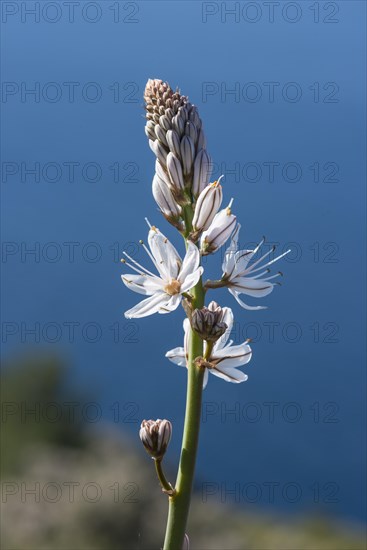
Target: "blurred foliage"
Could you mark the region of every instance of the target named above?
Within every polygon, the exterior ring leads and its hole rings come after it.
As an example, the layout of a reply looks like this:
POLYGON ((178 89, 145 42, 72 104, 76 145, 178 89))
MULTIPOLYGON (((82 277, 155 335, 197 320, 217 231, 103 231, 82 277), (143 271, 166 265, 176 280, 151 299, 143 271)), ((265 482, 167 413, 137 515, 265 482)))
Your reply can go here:
POLYGON ((29 445, 47 441, 50 445, 79 446, 84 443, 84 427, 80 412, 77 410, 73 422, 69 422, 69 410, 65 410, 64 403, 74 401, 80 401, 80 396, 72 396, 69 388, 64 387, 66 368, 57 357, 46 355, 28 355, 20 357, 10 365, 5 364, 1 376, 1 393, 2 437, 5 444, 1 446, 1 474, 20 469, 23 456, 22 451, 29 445), (55 422, 52 421, 51 413, 55 414, 55 422), (45 410, 50 410, 50 415, 45 415, 45 410), (56 406, 52 411, 52 403, 56 406))
MULTIPOLYGON (((50 402, 61 403, 80 400, 65 385, 66 370, 57 358, 44 356, 23 359, 6 368, 2 376, 2 531, 1 549, 6 550, 156 550, 161 548, 167 510, 166 498, 160 491, 153 468, 145 452, 137 453, 128 438, 105 424, 101 430, 89 430, 77 415, 71 423, 68 415, 64 415, 56 422, 32 415, 22 418, 21 403, 26 403, 29 410, 50 402)), ((336 525, 320 517, 293 519, 256 514, 252 511, 202 501, 194 495, 190 519, 190 550, 365 550, 360 531, 352 526, 336 525)))

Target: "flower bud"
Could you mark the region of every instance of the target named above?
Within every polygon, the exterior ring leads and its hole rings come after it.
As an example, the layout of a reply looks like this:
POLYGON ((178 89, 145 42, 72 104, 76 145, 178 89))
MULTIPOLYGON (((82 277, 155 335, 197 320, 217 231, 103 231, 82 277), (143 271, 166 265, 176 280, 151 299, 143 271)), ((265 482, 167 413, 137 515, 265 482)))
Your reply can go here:
POLYGON ((191 317, 191 323, 192 327, 200 336, 204 340, 212 342, 216 342, 225 332, 228 328, 227 324, 223 322, 224 313, 221 307, 216 302, 212 301, 208 307, 204 307, 201 309, 195 309, 191 317))
POLYGON ((149 145, 152 150, 162 165, 162 166, 166 167, 167 152, 164 146, 160 143, 158 139, 154 141, 150 139, 149 141, 149 145))
POLYGON ((168 130, 166 136, 168 145, 171 152, 174 153, 177 158, 180 158, 180 140, 178 135, 176 131, 172 130, 168 130))
POLYGON ((180 161, 171 151, 167 157, 167 169, 173 189, 180 191, 184 189, 184 182, 182 170, 180 161))
POLYGON ((195 156, 195 149, 194 144, 192 140, 188 135, 184 135, 181 140, 180 146, 180 150, 183 168, 183 172, 186 177, 191 173, 195 156))
POLYGON ((185 134, 189 136, 195 145, 196 145, 198 136, 198 134, 197 130, 195 126, 192 121, 187 121, 185 125, 185 134))
POLYGON ((228 206, 228 207, 222 210, 217 214, 215 216, 208 229, 203 232, 201 239, 201 249, 200 251, 203 256, 214 252, 225 243, 232 233, 236 225, 236 216, 231 213, 231 207, 233 200, 233 198, 228 206))
POLYGON ((172 424, 167 420, 156 419, 156 421, 152 420, 143 420, 140 428, 139 435, 142 442, 149 455, 156 460, 163 457, 170 441, 172 432, 172 424))
POLYGON ((167 147, 168 146, 166 137, 166 133, 164 129, 158 124, 156 124, 155 127, 155 134, 158 139, 163 145, 167 147))
POLYGON ((193 228, 194 236, 198 235, 202 231, 208 228, 216 215, 222 201, 222 188, 220 184, 220 179, 207 186, 200 194, 197 200, 192 224, 193 228))
POLYGON ((171 191, 170 190, 165 181, 164 181, 156 174, 154 175, 152 186, 152 191, 154 198, 160 209, 162 213, 169 222, 177 221, 181 214, 181 208, 175 201, 171 191))
POLYGON ((194 166, 193 180, 192 189, 192 193, 195 198, 202 192, 209 183, 210 179, 211 169, 211 160, 208 154, 205 149, 201 149, 198 153, 195 159, 194 166))

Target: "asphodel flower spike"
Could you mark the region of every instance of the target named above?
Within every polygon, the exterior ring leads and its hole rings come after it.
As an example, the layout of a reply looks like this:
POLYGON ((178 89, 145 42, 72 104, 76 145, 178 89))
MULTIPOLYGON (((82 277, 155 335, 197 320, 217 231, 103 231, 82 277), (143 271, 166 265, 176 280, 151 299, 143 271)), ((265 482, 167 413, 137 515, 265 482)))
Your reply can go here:
POLYGON ((124 255, 128 260, 121 260, 137 273, 122 275, 122 280, 126 286, 135 292, 149 296, 131 309, 125 312, 125 318, 139 318, 148 316, 157 312, 163 314, 169 313, 178 307, 184 294, 197 284, 203 271, 200 265, 200 255, 198 249, 193 243, 189 242, 184 260, 182 261, 176 249, 156 227, 151 226, 148 236, 149 250, 144 243, 141 243, 159 273, 159 277, 142 266, 124 251, 124 255))
MULTIPOLYGON (((197 108, 178 89, 174 91, 168 83, 156 79, 147 81, 144 95, 147 120, 145 130, 151 148, 155 155, 155 173, 152 183, 153 195, 161 213, 181 234, 187 251, 182 259, 173 245, 156 227, 149 225, 148 246, 139 241, 156 269, 151 272, 125 251, 123 261, 134 273, 121 275, 124 284, 133 291, 147 297, 125 313, 126 318, 140 318, 156 313, 166 314, 176 309, 181 302, 187 317, 184 321, 184 345, 166 352, 166 357, 177 364, 187 368, 187 389, 185 419, 177 478, 174 486, 168 482, 163 470, 162 459, 170 440, 172 427, 167 420, 148 420, 141 424, 140 437, 149 455, 154 459, 155 469, 163 491, 169 498, 169 510, 163 550, 178 550, 185 547, 187 521, 194 478, 201 419, 202 389, 206 386, 210 373, 228 382, 243 383, 248 377, 240 368, 248 363, 253 355, 248 340, 236 345, 229 338, 234 324, 233 313, 229 307, 221 307, 214 301, 205 307, 206 290, 226 287, 234 296, 238 303, 247 309, 263 309, 245 304, 240 298, 243 293, 259 299, 270 293, 276 283, 271 281, 280 274, 268 275, 270 266, 290 251, 268 261, 272 250, 255 259, 263 241, 253 250, 239 250, 238 241, 239 225, 232 209, 233 198, 226 208, 222 207, 222 188, 219 180, 209 184, 212 164, 206 149, 206 140, 197 108), (220 280, 202 282, 203 256, 216 252, 231 237, 231 242, 225 253, 220 280)), ((154 361, 147 350, 142 349, 141 357, 154 368, 154 361)))

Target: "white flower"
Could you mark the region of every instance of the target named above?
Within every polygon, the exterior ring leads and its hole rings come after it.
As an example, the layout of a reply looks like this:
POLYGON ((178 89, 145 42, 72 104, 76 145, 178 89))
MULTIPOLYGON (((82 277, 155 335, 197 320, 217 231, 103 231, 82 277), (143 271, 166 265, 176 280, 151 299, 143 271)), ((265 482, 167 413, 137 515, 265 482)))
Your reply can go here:
POLYGON ((216 252, 221 246, 223 246, 231 235, 236 225, 236 216, 231 213, 231 207, 234 199, 231 199, 229 205, 216 214, 207 230, 203 232, 201 239, 201 254, 205 255, 216 252))
POLYGON ((123 253, 131 262, 122 261, 138 274, 122 275, 122 280, 126 286, 135 292, 150 296, 125 313, 125 318, 140 318, 156 313, 169 313, 177 308, 182 298, 182 294, 189 291, 198 282, 204 268, 200 267, 200 255, 198 249, 193 243, 189 242, 184 260, 182 261, 175 248, 158 229, 152 226, 148 235, 148 242, 150 250, 143 244, 144 248, 158 271, 159 277, 143 267, 125 252, 123 253))
POLYGON ((246 294, 253 297, 258 298, 264 297, 271 293, 276 284, 269 281, 283 274, 280 272, 272 276, 262 277, 271 271, 267 268, 290 252, 290 249, 266 263, 262 265, 258 265, 275 250, 275 246, 257 260, 249 265, 253 258, 260 249, 265 240, 263 239, 254 250, 238 250, 238 237, 240 224, 238 224, 232 237, 230 246, 226 250, 222 267, 223 272, 222 281, 227 283, 222 286, 227 286, 229 291, 243 308, 250 310, 266 309, 266 306, 250 306, 244 303, 239 297, 240 294, 246 294))
MULTIPOLYGON (((247 341, 239 345, 234 345, 232 340, 228 341, 233 325, 234 319, 232 311, 229 307, 223 307, 223 321, 227 326, 227 330, 218 341, 214 345, 210 356, 207 361, 211 364, 211 368, 205 368, 203 387, 207 385, 209 372, 218 377, 228 382, 239 383, 247 380, 249 377, 237 368, 244 365, 250 361, 252 353, 251 349, 247 341)), ((190 328, 190 322, 186 318, 183 323, 184 331, 184 347, 178 347, 171 350, 166 353, 166 357, 175 364, 186 367, 188 358, 188 344, 190 328)), ((204 357, 207 346, 204 342, 204 357)))

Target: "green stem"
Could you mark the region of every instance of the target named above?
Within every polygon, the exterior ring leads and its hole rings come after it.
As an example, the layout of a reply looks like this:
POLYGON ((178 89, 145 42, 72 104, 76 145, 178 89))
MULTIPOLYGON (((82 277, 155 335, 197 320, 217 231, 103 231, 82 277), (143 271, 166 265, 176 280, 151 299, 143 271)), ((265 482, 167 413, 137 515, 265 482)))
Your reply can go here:
POLYGON ((167 480, 163 471, 162 466, 162 459, 156 459, 154 460, 155 464, 156 472, 159 480, 163 488, 167 494, 174 493, 174 491, 171 485, 167 480))
MULTIPOLYGON (((181 550, 183 545, 189 511, 194 476, 197 450, 199 437, 204 369, 195 365, 195 358, 203 355, 203 342, 197 333, 190 328, 188 368, 188 378, 185 420, 180 461, 176 485, 176 494, 169 498, 169 511, 164 546, 164 550, 181 550)), ((194 308, 203 308, 205 295, 201 279, 192 291, 194 308)))

